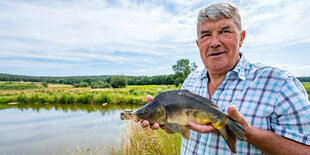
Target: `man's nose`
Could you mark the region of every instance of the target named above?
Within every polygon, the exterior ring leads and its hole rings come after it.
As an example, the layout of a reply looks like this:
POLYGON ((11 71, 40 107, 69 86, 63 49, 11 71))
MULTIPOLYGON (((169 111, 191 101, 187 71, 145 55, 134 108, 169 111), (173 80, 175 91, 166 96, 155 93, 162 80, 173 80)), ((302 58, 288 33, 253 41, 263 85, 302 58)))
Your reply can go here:
POLYGON ((218 47, 222 44, 217 36, 216 36, 212 37, 212 38, 211 42, 210 47, 214 48, 218 47))

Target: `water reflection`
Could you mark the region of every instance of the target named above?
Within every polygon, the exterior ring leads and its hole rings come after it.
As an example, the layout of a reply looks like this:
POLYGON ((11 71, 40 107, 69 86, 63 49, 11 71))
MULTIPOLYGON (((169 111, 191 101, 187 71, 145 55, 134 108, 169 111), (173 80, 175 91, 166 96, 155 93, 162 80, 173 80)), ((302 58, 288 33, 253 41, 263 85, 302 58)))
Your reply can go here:
POLYGON ((92 150, 107 148, 112 144, 120 141, 125 127, 125 122, 120 120, 120 112, 124 110, 132 110, 138 108, 135 106, 127 106, 109 105, 105 107, 98 105, 71 105, 61 104, 59 105, 18 105, 10 106, 2 105, 0 113, 0 154, 68 154, 68 152, 75 150, 77 146, 82 147, 85 145, 92 150))

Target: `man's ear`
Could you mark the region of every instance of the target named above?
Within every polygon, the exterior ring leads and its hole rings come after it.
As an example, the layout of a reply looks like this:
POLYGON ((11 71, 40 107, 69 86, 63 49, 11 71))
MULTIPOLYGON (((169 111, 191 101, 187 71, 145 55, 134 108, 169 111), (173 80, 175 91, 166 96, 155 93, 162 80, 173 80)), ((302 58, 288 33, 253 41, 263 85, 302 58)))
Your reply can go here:
POLYGON ((198 39, 197 41, 196 39, 196 43, 199 48, 199 46, 198 39))
POLYGON ((242 47, 242 44, 245 38, 246 34, 245 30, 244 32, 243 30, 240 35, 240 38, 239 47, 242 47))

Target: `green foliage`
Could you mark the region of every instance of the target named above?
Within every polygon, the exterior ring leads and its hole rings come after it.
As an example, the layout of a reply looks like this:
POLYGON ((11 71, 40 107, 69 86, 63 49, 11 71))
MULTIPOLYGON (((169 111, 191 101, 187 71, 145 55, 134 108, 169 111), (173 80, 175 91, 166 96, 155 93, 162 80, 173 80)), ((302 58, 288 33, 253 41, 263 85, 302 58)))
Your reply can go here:
POLYGON ((122 76, 113 76, 111 79, 111 84, 113 88, 125 88, 127 85, 127 81, 126 77, 122 76))
POLYGON ((75 84, 74 87, 77 88, 89 87, 89 84, 86 82, 82 82, 78 84, 75 84))
POLYGON ((100 81, 95 81, 97 82, 93 82, 91 85, 92 90, 93 89, 98 88, 111 88, 112 87, 111 84, 110 84, 106 82, 100 81))
POLYGON ((42 82, 42 86, 46 88, 48 88, 48 82, 42 82))
MULTIPOLYGON (((19 75, 5 74, 1 74, 0 72, 0 81, 19 81, 40 82, 46 82, 54 84, 66 84, 73 85, 78 84, 82 82, 86 82, 90 85, 97 81, 101 81, 109 83, 111 83, 111 75, 90 76, 81 76, 61 77, 45 77, 27 76, 19 75)), ((167 75, 147 76, 125 76, 128 80, 128 85, 172 85, 174 79, 173 74, 169 74, 171 75, 167 75)))
POLYGON ((179 133, 177 134, 167 134, 164 130, 160 129, 156 130, 153 130, 149 128, 141 128, 139 124, 137 123, 132 122, 128 122, 127 127, 126 135, 124 137, 122 143, 122 150, 115 150, 115 152, 119 152, 118 154, 156 154, 168 155, 173 154, 180 154, 181 139, 181 135, 179 133))
POLYGON ((176 62, 178 63, 172 66, 172 67, 175 73, 174 78, 174 84, 177 86, 181 85, 189 74, 197 68, 197 66, 195 62, 194 62, 190 64, 190 61, 187 59, 181 59, 176 62))
POLYGON ((165 75, 149 76, 151 77, 145 76, 128 76, 128 85, 171 85, 173 84, 174 76, 173 74, 169 75, 165 75))
POLYGON ((44 89, 18 90, 13 90, 8 91, 4 90, 0 90, 0 104, 6 104, 12 102, 18 102, 22 104, 29 104, 33 105, 38 104, 104 104, 102 103, 114 104, 142 105, 147 103, 146 96, 149 95, 155 96, 160 93, 168 90, 177 89, 177 87, 170 85, 146 85, 144 86, 127 86, 127 88, 112 89, 98 90, 92 90, 88 88, 78 88, 80 89, 66 87, 60 88, 57 87, 55 88, 52 87, 44 89))
POLYGON ((32 89, 43 88, 43 86, 37 83, 27 82, 8 82, 6 83, 0 83, 0 90, 21 90, 32 89))
MULTIPOLYGON (((309 95, 310 95, 310 82, 302 82, 303 85, 308 94, 309 95)), ((309 96, 309 97, 310 97, 310 96, 309 96)))
POLYGON ((310 82, 310 77, 297 77, 297 79, 301 82, 310 82))

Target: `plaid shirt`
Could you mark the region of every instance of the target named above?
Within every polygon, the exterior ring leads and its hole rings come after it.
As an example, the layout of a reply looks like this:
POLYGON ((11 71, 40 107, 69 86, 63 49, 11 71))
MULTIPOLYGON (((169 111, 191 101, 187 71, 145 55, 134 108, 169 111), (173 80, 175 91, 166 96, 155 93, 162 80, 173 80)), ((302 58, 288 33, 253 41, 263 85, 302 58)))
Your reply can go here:
MULTIPOLYGON (((264 66, 260 64, 253 64, 249 62, 242 56, 235 68, 231 71, 227 73, 224 80, 214 93, 211 100, 217 104, 220 110, 226 113, 228 105, 235 105, 237 109, 246 119, 249 123, 257 128, 272 131, 279 135, 310 146, 310 106, 307 93, 302 85, 297 79, 287 72, 272 67, 264 66)), ((224 140, 220 135, 211 133, 203 134, 191 130, 191 136, 189 142, 182 137, 181 150, 181 155, 194 154, 205 154, 209 155, 218 154, 233 154, 224 140)), ((209 99, 207 84, 208 85, 207 70, 192 72, 188 77, 183 84, 182 89, 186 89, 209 99)), ((237 140, 236 145, 237 154, 265 154, 254 146, 245 141, 237 140)))

